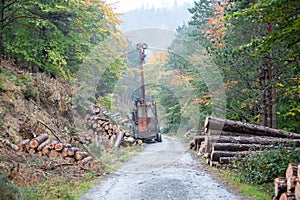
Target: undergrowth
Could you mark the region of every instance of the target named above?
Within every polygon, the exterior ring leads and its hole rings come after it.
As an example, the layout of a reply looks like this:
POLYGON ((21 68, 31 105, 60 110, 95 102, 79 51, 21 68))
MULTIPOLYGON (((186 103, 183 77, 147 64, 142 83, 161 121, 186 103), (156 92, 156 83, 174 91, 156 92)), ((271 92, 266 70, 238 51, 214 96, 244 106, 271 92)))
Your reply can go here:
POLYGON ((269 183, 273 182, 275 178, 284 176, 287 167, 289 163, 300 163, 300 151, 293 148, 288 150, 284 145, 280 145, 279 147, 272 149, 266 151, 260 154, 256 155, 252 155, 248 157, 245 162, 238 162, 237 165, 236 171, 239 175, 241 181, 246 183, 255 184, 260 184, 269 183))

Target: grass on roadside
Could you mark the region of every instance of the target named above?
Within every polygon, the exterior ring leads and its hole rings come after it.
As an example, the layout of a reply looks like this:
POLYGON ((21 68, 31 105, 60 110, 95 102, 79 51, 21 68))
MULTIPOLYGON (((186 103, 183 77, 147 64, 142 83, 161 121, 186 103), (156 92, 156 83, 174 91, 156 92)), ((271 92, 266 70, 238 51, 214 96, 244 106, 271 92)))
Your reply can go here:
POLYGON ((228 169, 223 169, 211 168, 209 169, 220 177, 222 181, 226 182, 230 185, 233 186, 236 191, 243 196, 247 198, 258 200, 268 200, 272 199, 273 191, 274 188, 272 183, 259 185, 254 185, 241 182, 238 178, 238 174, 228 169))

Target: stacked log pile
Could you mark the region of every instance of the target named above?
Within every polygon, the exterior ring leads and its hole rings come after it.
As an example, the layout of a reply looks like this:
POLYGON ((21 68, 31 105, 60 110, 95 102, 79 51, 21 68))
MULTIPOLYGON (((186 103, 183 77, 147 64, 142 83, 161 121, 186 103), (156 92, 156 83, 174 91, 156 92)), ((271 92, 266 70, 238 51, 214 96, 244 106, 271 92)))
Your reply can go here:
POLYGON ((275 195, 273 199, 274 200, 300 200, 300 164, 292 163, 290 163, 287 168, 286 171, 286 176, 277 178, 274 181, 274 191, 275 195))
POLYGON ((198 155, 203 157, 206 159, 206 163, 212 166, 218 166, 232 163, 233 161, 242 160, 249 155, 261 153, 264 149, 276 148, 280 144, 284 144, 287 148, 296 147, 300 147, 300 134, 270 128, 262 126, 239 122, 209 117, 207 117, 204 128, 205 128, 205 135, 197 135, 190 144, 190 148, 198 151, 198 155))
POLYGON ((129 132, 121 128, 121 126, 125 127, 131 122, 127 119, 123 119, 118 113, 114 114, 110 114, 110 113, 96 106, 95 105, 93 109, 91 115, 87 115, 86 118, 88 126, 88 135, 95 139, 88 142, 89 143, 95 142, 100 143, 103 141, 110 141, 111 145, 112 146, 119 147, 122 143, 127 145, 132 144, 130 145, 137 144, 141 144, 141 141, 135 141, 135 140, 129 133, 129 132), (112 124, 108 118, 114 119, 113 120, 115 125, 112 124), (93 141, 96 140, 98 141, 93 141))
POLYGON ((16 151, 23 152, 33 155, 37 155, 39 157, 43 157, 51 159, 55 159, 61 162, 61 163, 76 164, 80 166, 87 166, 91 167, 95 166, 95 162, 94 162, 92 157, 86 152, 81 150, 80 148, 72 146, 71 144, 67 144, 59 142, 60 141, 50 139, 47 134, 41 134, 34 138, 30 140, 31 139, 26 139, 17 144, 18 149, 16 151))

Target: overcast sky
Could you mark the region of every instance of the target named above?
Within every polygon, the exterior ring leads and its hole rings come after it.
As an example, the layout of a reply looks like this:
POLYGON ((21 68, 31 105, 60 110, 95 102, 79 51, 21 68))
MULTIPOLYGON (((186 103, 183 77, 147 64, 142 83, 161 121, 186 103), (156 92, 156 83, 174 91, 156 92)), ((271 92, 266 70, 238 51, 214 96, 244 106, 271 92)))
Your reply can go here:
POLYGON ((112 4, 113 6, 113 8, 115 8, 117 12, 124 13, 138 8, 143 6, 151 8, 163 8, 172 7, 176 1, 178 5, 181 5, 186 2, 191 3, 195 2, 193 1, 195 0, 106 0, 106 2, 112 4))

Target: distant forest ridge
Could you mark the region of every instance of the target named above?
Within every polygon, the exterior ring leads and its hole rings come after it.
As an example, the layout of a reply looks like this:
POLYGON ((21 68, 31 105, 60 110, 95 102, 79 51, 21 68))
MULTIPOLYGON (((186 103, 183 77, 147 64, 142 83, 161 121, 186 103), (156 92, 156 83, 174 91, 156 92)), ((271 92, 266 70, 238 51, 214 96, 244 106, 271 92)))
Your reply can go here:
POLYGON ((174 30, 174 31, 183 24, 188 22, 191 16, 187 9, 193 6, 191 3, 184 3, 183 5, 179 5, 175 3, 173 7, 165 8, 148 8, 144 6, 138 9, 125 13, 121 18, 122 22, 121 29, 125 32, 137 29, 144 28, 158 28, 174 30))

